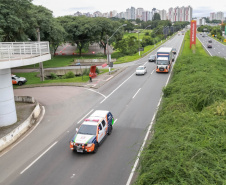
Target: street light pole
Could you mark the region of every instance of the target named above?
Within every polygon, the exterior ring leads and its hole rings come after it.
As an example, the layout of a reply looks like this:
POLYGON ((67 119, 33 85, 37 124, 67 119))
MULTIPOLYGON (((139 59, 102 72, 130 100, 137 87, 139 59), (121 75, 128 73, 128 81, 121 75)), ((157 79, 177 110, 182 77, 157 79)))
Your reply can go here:
MULTIPOLYGON (((40 75, 40 81, 44 81, 44 73, 43 66, 43 62, 41 62, 39 63, 40 75)), ((40 30, 38 26, 36 30, 37 30, 37 37, 39 44, 39 48, 40 46, 40 30)))
POLYGON ((140 32, 138 30, 138 38, 139 44, 138 42, 139 50, 139 57, 140 55, 140 44, 139 33, 140 33, 152 25, 148 25, 145 29, 140 32))
POLYGON ((111 67, 111 56, 109 52, 109 44, 108 46, 109 41, 121 27, 127 26, 127 24, 122 24, 124 25, 119 26, 116 30, 109 39, 107 35, 107 60, 109 68, 109 73, 110 75, 111 67))

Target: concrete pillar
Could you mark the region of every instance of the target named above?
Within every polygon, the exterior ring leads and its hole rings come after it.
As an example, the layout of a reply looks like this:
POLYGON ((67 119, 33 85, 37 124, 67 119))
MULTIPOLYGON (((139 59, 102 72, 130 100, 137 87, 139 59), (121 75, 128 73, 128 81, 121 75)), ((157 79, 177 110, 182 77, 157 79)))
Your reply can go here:
POLYGON ((0 127, 4 126, 8 126, 13 124, 18 121, 17 120, 16 108, 15 105, 13 88, 12 84, 11 73, 11 69, 0 69, 0 127))

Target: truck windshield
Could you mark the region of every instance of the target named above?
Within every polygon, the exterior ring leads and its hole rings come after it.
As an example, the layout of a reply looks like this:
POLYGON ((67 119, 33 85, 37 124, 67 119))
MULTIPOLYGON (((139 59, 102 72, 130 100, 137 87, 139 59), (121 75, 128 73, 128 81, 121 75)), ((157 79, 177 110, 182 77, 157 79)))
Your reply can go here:
POLYGON ((168 60, 158 60, 157 63, 159 65, 168 65, 169 64, 168 60))
POLYGON ((96 135, 97 126, 93 125, 81 125, 81 126, 78 131, 78 134, 92 135, 96 135))

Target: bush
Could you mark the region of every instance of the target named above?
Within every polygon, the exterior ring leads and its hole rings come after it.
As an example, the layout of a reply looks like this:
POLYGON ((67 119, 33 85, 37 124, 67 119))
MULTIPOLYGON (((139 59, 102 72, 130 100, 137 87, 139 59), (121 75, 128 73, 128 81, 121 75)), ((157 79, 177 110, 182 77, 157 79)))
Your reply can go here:
POLYGON ((100 73, 99 69, 100 68, 96 67, 96 71, 95 71, 98 75, 100 73))
POLYGON ((58 79, 59 77, 58 78, 57 74, 53 73, 50 74, 50 79, 58 79))
POLYGON ((70 71, 63 76, 64 79, 73 78, 75 77, 75 74, 71 71, 70 71))
POLYGON ((83 75, 89 76, 90 68, 85 68, 87 69, 83 70, 83 75))

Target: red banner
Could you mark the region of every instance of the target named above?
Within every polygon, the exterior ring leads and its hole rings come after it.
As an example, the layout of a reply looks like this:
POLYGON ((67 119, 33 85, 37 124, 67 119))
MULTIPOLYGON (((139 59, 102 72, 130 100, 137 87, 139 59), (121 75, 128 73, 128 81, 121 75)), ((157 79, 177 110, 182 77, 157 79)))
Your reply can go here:
POLYGON ((192 44, 196 45, 196 21, 194 20, 191 21, 190 36, 190 49, 192 46, 192 44))

